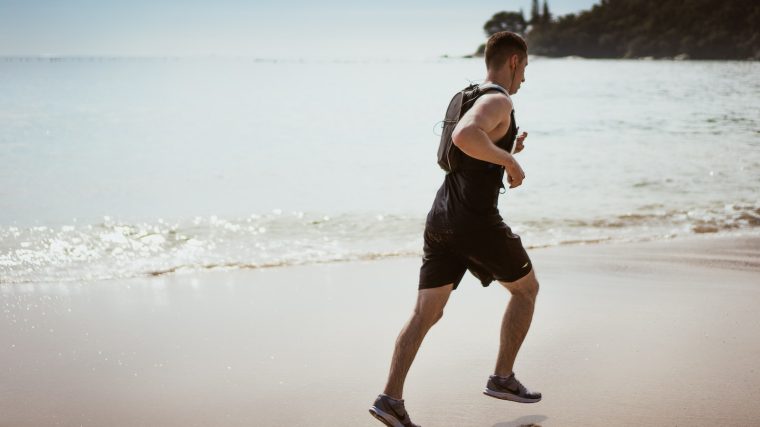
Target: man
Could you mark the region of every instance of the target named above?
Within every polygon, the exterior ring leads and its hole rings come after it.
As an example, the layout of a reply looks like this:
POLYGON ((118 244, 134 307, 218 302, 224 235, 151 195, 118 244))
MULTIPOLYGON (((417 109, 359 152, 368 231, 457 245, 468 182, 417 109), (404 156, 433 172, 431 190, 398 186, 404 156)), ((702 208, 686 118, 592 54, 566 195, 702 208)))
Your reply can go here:
MULTIPOLYGON (((529 329, 539 286, 529 258, 520 240, 503 221, 498 211, 497 202, 505 169, 510 188, 519 187, 525 178, 524 171, 506 148, 516 141, 515 153, 522 151, 527 132, 514 139, 517 132, 512 113, 513 107, 510 96, 494 89, 477 98, 471 108, 461 117, 452 134, 453 142, 464 154, 461 167, 447 174, 428 215, 424 235, 423 262, 420 273, 418 298, 413 314, 402 330, 396 342, 387 384, 370 409, 370 413, 389 427, 415 427, 405 409, 402 395, 405 378, 426 333, 442 316, 444 307, 452 290, 456 288, 468 269, 485 287, 496 279, 512 294, 503 318, 500 336, 500 346, 494 373, 488 380, 484 393, 491 397, 525 403, 538 402, 542 394, 529 391, 514 377, 513 366, 518 351, 529 329)), ((525 69, 528 64, 526 43, 519 35, 509 32, 499 32, 490 37, 486 45, 485 58, 487 69, 486 82, 502 86, 510 95, 516 93, 525 79, 525 69)))

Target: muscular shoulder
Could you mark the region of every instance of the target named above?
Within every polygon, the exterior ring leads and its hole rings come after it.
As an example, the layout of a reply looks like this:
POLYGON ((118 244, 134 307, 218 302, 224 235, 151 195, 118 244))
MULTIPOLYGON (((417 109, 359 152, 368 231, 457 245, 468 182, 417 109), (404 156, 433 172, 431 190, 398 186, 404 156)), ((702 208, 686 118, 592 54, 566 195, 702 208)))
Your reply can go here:
POLYGON ((511 100, 503 94, 496 92, 489 92, 479 97, 468 112, 461 118, 462 126, 476 126, 481 129, 489 132, 501 126, 510 119, 510 114, 513 109, 511 100))
POLYGON ((478 98, 473 106, 473 109, 477 109, 479 113, 496 116, 501 116, 505 115, 509 116, 513 108, 513 106, 510 98, 499 92, 492 91, 483 95, 478 98))

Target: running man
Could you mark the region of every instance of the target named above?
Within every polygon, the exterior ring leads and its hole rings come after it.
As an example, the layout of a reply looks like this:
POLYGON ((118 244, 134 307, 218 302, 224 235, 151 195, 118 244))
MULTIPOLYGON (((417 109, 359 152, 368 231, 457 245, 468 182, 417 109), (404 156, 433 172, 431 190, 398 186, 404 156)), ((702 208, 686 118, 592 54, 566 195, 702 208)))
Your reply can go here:
MULTIPOLYGON (((454 144, 464 153, 462 167, 446 175, 427 217, 424 235, 423 260, 420 272, 418 298, 412 315, 397 337, 386 387, 369 410, 377 419, 392 427, 417 427, 406 412, 402 397, 405 378, 426 333, 441 317, 450 294, 458 285, 468 269, 485 287, 497 279, 511 294, 501 325, 500 346, 493 375, 488 379, 484 394, 496 398, 525 403, 539 402, 541 393, 530 391, 515 378, 513 367, 517 353, 530 327, 539 286, 532 264, 518 236, 504 222, 498 211, 497 203, 505 171, 510 188, 519 187, 525 178, 525 173, 507 148, 515 141, 515 153, 522 151, 527 132, 518 136, 513 117, 513 105, 510 96, 494 89, 480 96, 458 122, 452 136, 454 144)), ((510 32, 499 32, 490 37, 486 45, 485 58, 487 71, 486 82, 501 86, 511 95, 516 94, 525 78, 525 69, 528 63, 526 42, 518 35, 510 32)))

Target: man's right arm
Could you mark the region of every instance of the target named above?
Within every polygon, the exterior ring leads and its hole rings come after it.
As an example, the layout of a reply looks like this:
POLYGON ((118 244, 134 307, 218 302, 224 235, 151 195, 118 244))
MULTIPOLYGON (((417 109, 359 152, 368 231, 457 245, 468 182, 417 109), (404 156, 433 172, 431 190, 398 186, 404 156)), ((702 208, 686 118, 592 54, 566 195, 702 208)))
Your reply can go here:
POLYGON ((496 146, 487 135, 505 122, 508 129, 512 106, 511 102, 507 97, 499 95, 484 95, 476 101, 472 108, 465 113, 456 126, 452 134, 452 142, 469 156, 481 160, 503 166, 507 171, 510 188, 518 187, 526 176, 514 157, 508 152, 496 146))

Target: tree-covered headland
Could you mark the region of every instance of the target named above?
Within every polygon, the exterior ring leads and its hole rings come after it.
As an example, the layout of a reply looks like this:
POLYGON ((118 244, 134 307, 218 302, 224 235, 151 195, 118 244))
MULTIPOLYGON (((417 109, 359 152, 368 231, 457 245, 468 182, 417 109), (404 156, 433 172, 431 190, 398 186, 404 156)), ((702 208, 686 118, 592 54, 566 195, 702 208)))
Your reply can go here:
MULTIPOLYGON (((505 11, 497 13, 485 23, 483 28, 487 36, 499 31, 507 30, 517 32, 526 38, 531 54, 554 57, 577 56, 592 58, 645 58, 736 59, 760 59, 760 0, 603 0, 589 10, 553 18, 546 0, 540 8, 538 0, 533 0, 530 15, 526 20, 523 11, 505 11)), ((475 55, 482 55, 484 48, 482 44, 475 55)))

